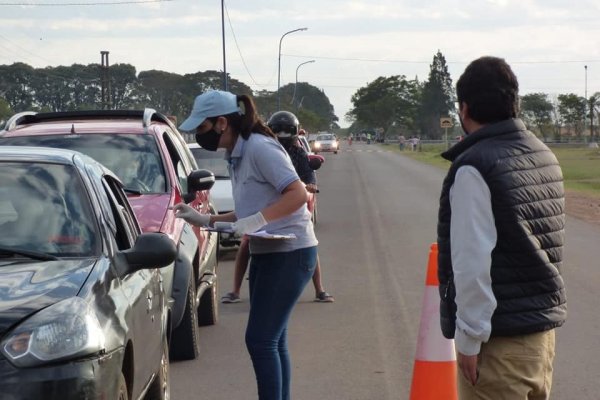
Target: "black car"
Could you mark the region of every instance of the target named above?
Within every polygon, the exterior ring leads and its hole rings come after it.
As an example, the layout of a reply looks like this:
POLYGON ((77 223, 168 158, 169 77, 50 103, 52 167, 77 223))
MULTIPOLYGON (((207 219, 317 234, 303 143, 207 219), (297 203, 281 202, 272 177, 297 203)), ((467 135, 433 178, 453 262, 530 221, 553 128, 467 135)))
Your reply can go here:
POLYGON ((99 163, 78 152, 46 148, 0 146, 0 396, 3 400, 26 399, 124 399, 132 398, 164 399, 169 397, 168 327, 166 298, 159 268, 174 263, 176 248, 171 239, 160 233, 142 233, 119 179, 99 163))

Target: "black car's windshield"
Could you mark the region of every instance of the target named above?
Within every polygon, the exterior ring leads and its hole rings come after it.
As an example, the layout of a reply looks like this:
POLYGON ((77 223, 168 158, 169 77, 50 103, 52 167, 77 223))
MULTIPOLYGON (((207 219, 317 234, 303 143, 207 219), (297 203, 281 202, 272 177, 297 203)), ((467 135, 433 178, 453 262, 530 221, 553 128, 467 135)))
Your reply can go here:
POLYGON ((55 257, 81 257, 96 254, 98 250, 97 241, 98 234, 94 216, 91 211, 90 200, 84 189, 83 182, 74 167, 65 165, 27 162, 2 162, 0 166, 0 234, 0 257, 26 256, 31 258, 48 259, 55 257))
POLYGON ((228 162, 224 158, 224 150, 220 149, 217 151, 209 151, 202 148, 190 148, 191 151, 200 169, 206 169, 212 171, 215 175, 215 179, 230 179, 228 167, 228 162))
POLYGON ((3 144, 8 145, 53 147, 78 151, 93 158, 114 172, 122 180, 125 187, 133 193, 165 193, 167 189, 165 174, 157 144, 152 135, 124 134, 113 134, 58 135, 44 136, 24 136, 7 138, 3 138, 3 144))

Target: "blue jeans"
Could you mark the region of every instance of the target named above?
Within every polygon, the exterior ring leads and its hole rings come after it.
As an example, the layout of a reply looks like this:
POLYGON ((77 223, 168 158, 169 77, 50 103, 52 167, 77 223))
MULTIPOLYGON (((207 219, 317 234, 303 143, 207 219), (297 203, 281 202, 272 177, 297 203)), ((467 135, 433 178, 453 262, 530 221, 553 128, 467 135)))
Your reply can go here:
POLYGON ((250 302, 251 306, 246 333, 246 344, 253 363, 257 381, 259 400, 290 400, 291 367, 287 344, 287 326, 292 309, 312 276, 316 265, 317 246, 288 252, 251 255, 249 279, 250 302))

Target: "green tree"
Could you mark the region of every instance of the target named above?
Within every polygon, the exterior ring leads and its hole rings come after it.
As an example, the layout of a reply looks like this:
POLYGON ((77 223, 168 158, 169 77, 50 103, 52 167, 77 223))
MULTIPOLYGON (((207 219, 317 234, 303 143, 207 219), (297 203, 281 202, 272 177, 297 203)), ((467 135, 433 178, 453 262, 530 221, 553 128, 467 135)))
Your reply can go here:
POLYGON ((455 113, 455 93, 444 55, 439 50, 434 56, 431 66, 428 79, 424 84, 422 92, 421 103, 419 114, 419 123, 421 134, 424 136, 434 138, 441 138, 443 134, 443 130, 440 126, 440 118, 450 116, 455 113))
POLYGON ((0 97, 0 127, 2 127, 9 117, 13 115, 13 112, 11 108, 9 103, 3 98, 0 97))
POLYGON ((521 101, 521 116, 527 125, 536 127, 540 135, 544 136, 551 127, 553 106, 549 100, 547 95, 543 93, 533 93, 522 96, 521 101))
POLYGON ((136 70, 134 66, 129 64, 116 64, 111 66, 109 75, 110 81, 110 93, 109 93, 111 105, 113 109, 130 109, 133 105, 131 99, 137 84, 136 70))
MULTIPOLYGON (((299 82, 296 88, 296 95, 294 100, 294 84, 288 84, 280 88, 281 96, 281 109, 293 112, 298 118, 303 128, 310 132, 322 130, 332 130, 338 120, 334 113, 334 109, 328 98, 322 90, 305 82, 299 82)), ((267 120, 272 114, 278 110, 276 92, 263 90, 256 93, 254 98, 258 109, 263 119, 267 120)))
POLYGON ((584 124, 586 105, 586 99, 575 94, 570 93, 568 94, 562 94, 558 95, 559 108, 559 112, 561 120, 568 130, 570 134, 573 130, 577 136, 580 136, 584 128, 584 124))
POLYGON ((358 89, 353 95, 351 99, 353 107, 347 114, 347 118, 354 122, 352 130, 383 128, 384 136, 392 127, 402 126, 409 130, 415 128, 421 88, 418 80, 408 80, 402 74, 389 77, 380 77, 366 86, 358 89))
POLYGON ((600 131, 598 127, 599 126, 600 108, 600 92, 596 92, 589 98, 588 103, 588 116, 590 119, 590 140, 594 142, 594 137, 600 131))
POLYGON ((14 112, 19 112, 32 109, 34 104, 34 96, 35 92, 32 85, 35 72, 34 68, 24 63, 15 63, 11 65, 4 65, 0 66, 0 97, 3 97, 10 105, 14 112))
POLYGON ((177 115, 178 118, 183 117, 181 110, 187 107, 191 107, 187 104, 194 101, 184 95, 185 89, 187 82, 185 78, 178 74, 155 70, 140 72, 134 92, 134 108, 143 109, 141 108, 150 107, 169 115, 177 115))
POLYGON ((37 105, 37 109, 52 111, 63 111, 77 108, 77 105, 72 103, 71 90, 71 85, 72 76, 70 67, 59 66, 57 67, 48 67, 36 70, 32 83, 34 87, 35 99, 37 105))

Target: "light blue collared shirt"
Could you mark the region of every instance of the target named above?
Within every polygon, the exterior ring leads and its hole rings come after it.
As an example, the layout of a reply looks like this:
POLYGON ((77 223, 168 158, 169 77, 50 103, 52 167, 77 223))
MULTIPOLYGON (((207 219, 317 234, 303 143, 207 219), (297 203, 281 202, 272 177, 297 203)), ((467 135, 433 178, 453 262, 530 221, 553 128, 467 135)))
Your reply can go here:
MULTIPOLYGON (((292 183, 299 179, 288 154, 278 141, 264 135, 254 133, 246 140, 239 136, 233 150, 225 156, 229 163, 236 217, 243 218, 257 213, 280 199, 284 190, 292 183)), ((294 234, 296 239, 279 240, 251 238, 250 243, 250 253, 254 254, 291 251, 308 247, 316 246, 318 242, 314 233, 310 212, 305 204, 297 210, 289 215, 269 223, 263 229, 270 233, 279 234, 294 234)))
POLYGON ((491 285, 491 254, 496 245, 497 237, 489 187, 477 169, 471 166, 462 166, 457 170, 454 183, 450 190, 451 220, 451 253, 456 293, 455 301, 457 305, 455 340, 457 350, 464 355, 474 355, 480 352, 481 342, 488 342, 491 332, 491 319, 497 304, 491 285))

